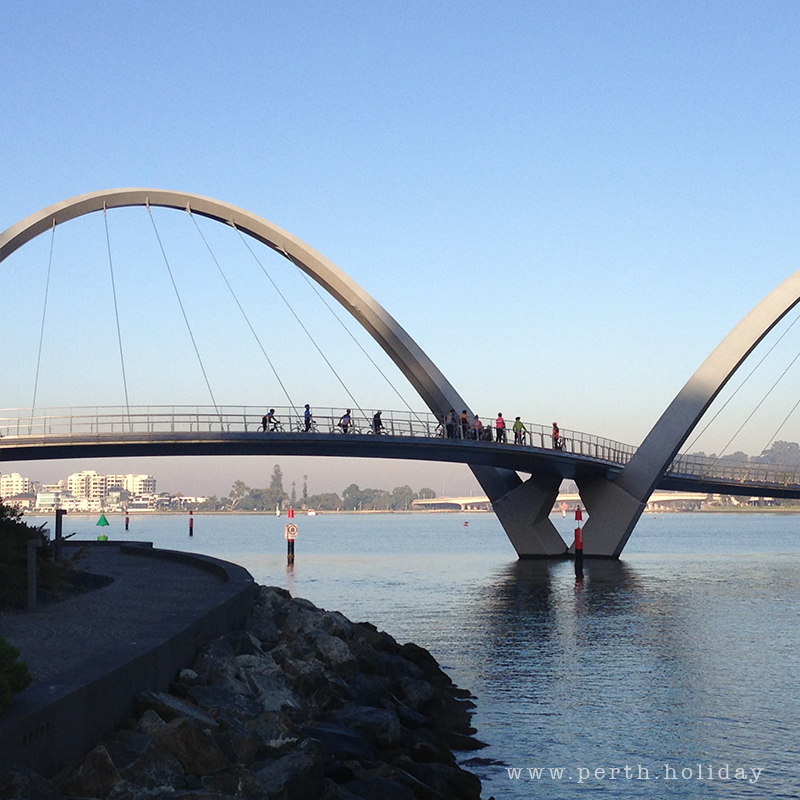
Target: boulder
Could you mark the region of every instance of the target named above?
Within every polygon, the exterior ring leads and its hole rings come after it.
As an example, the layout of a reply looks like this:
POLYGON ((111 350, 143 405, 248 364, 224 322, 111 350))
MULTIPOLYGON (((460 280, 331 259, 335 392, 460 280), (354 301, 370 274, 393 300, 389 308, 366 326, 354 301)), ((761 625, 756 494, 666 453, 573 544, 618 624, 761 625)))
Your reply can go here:
POLYGON ((380 748, 387 748, 399 746, 408 736, 400 724, 397 714, 389 710, 349 703, 344 708, 324 714, 323 720, 336 723, 361 732, 368 741, 380 748))
POLYGON ((409 761, 407 771, 417 779, 445 797, 455 797, 461 800, 480 800, 481 783, 477 776, 458 767, 439 763, 421 763, 409 761))
POLYGON ((410 677, 402 677, 399 682, 401 690, 401 695, 407 705, 413 710, 423 712, 426 704, 435 699, 438 695, 438 690, 428 681, 410 677))
POLYGON ((24 800, 62 800, 61 793, 53 782, 43 777, 32 770, 25 768, 18 768, 12 771, 0 776, 0 798, 20 798, 24 800))
POLYGON ((214 774, 205 776, 200 779, 201 784, 206 790, 233 797, 242 798, 246 800, 267 800, 268 795, 254 774, 250 770, 243 767, 237 766, 214 774))
POLYGON ((62 793, 73 797, 96 798, 106 798, 121 778, 105 747, 99 745, 88 753, 84 760, 75 767, 67 771, 63 777, 57 778, 57 783, 62 793))
MULTIPOLYGON (((122 729, 101 741, 118 772, 124 777, 124 772, 147 753, 152 747, 156 740, 154 736, 140 731, 122 729)), ((165 724, 162 720, 161 725, 165 724)))
POLYGON ((215 686, 202 686, 198 685, 190 688, 190 696, 199 708, 214 720, 214 728, 218 726, 217 719, 224 714, 239 719, 244 719, 258 716, 262 709, 261 705, 257 701, 229 689, 215 686))
POLYGON ((330 753, 337 759, 359 759, 371 761, 375 759, 375 752, 373 748, 361 732, 338 723, 328 723, 320 722, 301 729, 298 734, 301 738, 311 738, 319 740, 330 753))
POLYGON ((187 773, 198 776, 221 771, 230 765, 228 761, 210 734, 185 719, 178 718, 165 725, 156 739, 154 750, 160 755, 170 756, 177 759, 187 773))
POLYGON ((225 638, 231 645, 234 656, 249 655, 258 655, 263 654, 260 641, 253 634, 246 630, 236 630, 227 634, 225 638))
POLYGON ((321 659, 325 663, 336 673, 341 676, 346 677, 354 673, 358 666, 357 661, 347 644, 342 639, 318 629, 309 637, 321 659))
POLYGON ((324 777, 325 765, 331 761, 331 755, 318 740, 308 738, 300 743, 293 751, 255 773, 260 785, 269 793, 271 800, 309 800, 323 796, 324 777))
POLYGON ((214 719, 195 705, 163 692, 143 692, 137 698, 136 703, 137 713, 142 714, 149 709, 155 711, 162 720, 169 722, 178 718, 182 718, 193 721, 202 727, 216 730, 217 724, 214 719))
POLYGON ((379 777, 366 777, 345 783, 342 787, 357 797, 367 800, 409 800, 416 800, 415 795, 411 789, 391 779, 379 777))

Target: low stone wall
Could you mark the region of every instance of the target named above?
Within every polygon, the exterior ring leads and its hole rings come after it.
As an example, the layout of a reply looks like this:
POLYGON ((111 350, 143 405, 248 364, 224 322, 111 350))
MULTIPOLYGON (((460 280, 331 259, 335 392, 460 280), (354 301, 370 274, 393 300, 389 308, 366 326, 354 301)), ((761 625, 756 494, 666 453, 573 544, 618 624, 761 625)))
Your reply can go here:
MULTIPOLYGON (((17 767, 29 767, 44 775, 50 775, 93 747, 99 739, 121 725, 134 712, 136 696, 145 690, 166 690, 182 667, 193 660, 201 647, 216 637, 242 626, 250 612, 255 584, 249 573, 239 566, 204 556, 160 550, 149 546, 131 545, 122 548, 126 555, 182 561, 217 575, 223 584, 219 605, 191 621, 185 629, 154 647, 120 663, 118 654, 108 654, 108 667, 102 676, 84 685, 80 675, 66 676, 66 683, 74 686, 72 691, 54 700, 47 685, 42 683, 29 687, 24 694, 25 702, 0 718, 0 772, 17 767)), ((93 667, 102 668, 102 661, 94 660, 93 667)), ((105 546, 120 546, 118 542, 105 546)))

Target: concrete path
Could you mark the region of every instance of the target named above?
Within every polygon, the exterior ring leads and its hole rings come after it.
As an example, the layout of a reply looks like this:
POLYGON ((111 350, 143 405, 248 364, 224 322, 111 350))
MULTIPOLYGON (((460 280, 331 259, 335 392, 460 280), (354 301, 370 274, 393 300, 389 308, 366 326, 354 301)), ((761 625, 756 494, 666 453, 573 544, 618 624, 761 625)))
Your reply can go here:
MULTIPOLYGON (((218 591, 222 582, 219 578, 192 565, 122 554, 119 548, 111 546, 92 546, 80 565, 92 573, 112 577, 115 581, 110 585, 64 601, 41 605, 35 612, 15 611, 0 612, 0 634, 21 650, 20 659, 26 662, 35 682, 58 683, 60 677, 82 673, 87 681, 97 676, 99 664, 121 648, 127 652, 139 642, 168 637, 179 631, 219 602, 218 591)), ((65 548, 68 557, 75 548, 65 548)))
MULTIPOLYGON (((106 728, 132 708, 133 697, 144 688, 164 688, 207 639, 241 623, 249 605, 252 577, 241 567, 205 557, 137 547, 122 547, 117 543, 101 545, 90 544, 87 556, 81 563, 89 572, 113 577, 110 585, 67 600, 42 605, 35 611, 0 611, 0 634, 19 649, 34 679, 30 687, 15 697, 0 719, 0 767, 8 766, 4 751, 16 750, 18 761, 36 738, 50 739, 49 747, 54 748, 54 738, 70 734, 63 728, 63 719, 74 719, 76 708, 84 716, 85 740, 90 741, 98 714, 110 721, 97 729, 106 728)), ((41 755, 31 754, 32 765, 43 763, 41 755)))

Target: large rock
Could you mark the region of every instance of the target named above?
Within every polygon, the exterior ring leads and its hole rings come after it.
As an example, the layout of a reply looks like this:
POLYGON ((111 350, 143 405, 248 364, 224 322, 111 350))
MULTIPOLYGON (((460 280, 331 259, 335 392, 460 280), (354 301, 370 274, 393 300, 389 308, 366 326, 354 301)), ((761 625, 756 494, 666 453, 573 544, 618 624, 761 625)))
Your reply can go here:
POLYGON ((360 798, 367 800, 416 800, 414 792, 409 788, 393 780, 387 778, 368 776, 343 784, 343 788, 360 798))
POLYGON ((201 709, 215 721, 215 727, 220 716, 228 715, 234 718, 241 719, 256 717, 262 711, 262 706, 255 700, 226 688, 222 688, 214 686, 192 686, 189 691, 191 697, 197 705, 201 709))
POLYGON ((97 798, 106 798, 121 778, 105 747, 98 744, 86 757, 81 763, 57 780, 59 787, 64 794, 74 797, 97 798))
POLYGON ((179 718, 165 725, 157 738, 154 747, 159 754, 170 756, 177 759, 187 773, 198 776, 212 773, 225 769, 230 764, 209 733, 192 724, 185 719, 179 718))
POLYGON ((366 739, 374 744, 379 748, 389 748, 399 746, 404 740, 411 739, 403 729, 397 716, 393 711, 350 703, 340 710, 329 712, 323 716, 326 721, 337 723, 358 731, 363 734, 366 739))
POLYGON ((322 796, 325 766, 331 759, 330 754, 318 740, 306 739, 291 752, 256 773, 257 778, 261 785, 269 794, 271 800, 311 800, 322 796))
POLYGON ((336 759, 362 759, 370 761, 375 760, 375 750, 361 732, 338 723, 327 723, 321 722, 306 727, 300 730, 298 735, 303 738, 311 738, 319 740, 336 759))
POLYGON ((248 800, 267 800, 268 794, 256 777, 251 771, 243 767, 238 766, 201 778, 201 783, 204 788, 212 792, 248 800))
POLYGON ((19 768, 0 776, 0 798, 6 799, 13 798, 20 798, 24 800, 62 800, 62 795, 54 783, 31 770, 26 768, 19 768))
POLYGON ((357 661, 345 641, 338 637, 317 629, 309 638, 320 656, 321 660, 325 663, 336 673, 341 676, 346 677, 354 673, 358 666, 357 661))
POLYGON ((154 736, 135 730, 122 729, 101 741, 118 772, 124 777, 124 772, 143 757, 153 746, 156 740, 154 736))
POLYGON ((191 720, 201 726, 212 730, 217 728, 217 723, 210 715, 202 711, 195 705, 163 692, 144 692, 139 695, 136 701, 137 713, 142 714, 148 709, 156 712, 160 718, 166 722, 179 718, 191 720))
POLYGON ((463 800, 480 800, 481 784, 479 779, 474 775, 456 766, 434 763, 421 763, 410 760, 403 762, 404 768, 413 776, 445 797, 454 797, 463 800))

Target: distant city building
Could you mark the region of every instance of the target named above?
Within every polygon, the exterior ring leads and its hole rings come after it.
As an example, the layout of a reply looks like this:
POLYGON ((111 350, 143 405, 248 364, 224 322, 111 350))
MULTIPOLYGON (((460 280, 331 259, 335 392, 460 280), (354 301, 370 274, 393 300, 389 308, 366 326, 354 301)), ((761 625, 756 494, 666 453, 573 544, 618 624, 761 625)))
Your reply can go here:
POLYGON ((0 498, 5 499, 21 495, 28 495, 35 494, 36 488, 35 482, 16 473, 0 475, 0 498))
POLYGON ((86 470, 79 473, 70 474, 67 478, 67 490, 75 499, 93 499, 100 500, 104 499, 106 495, 107 485, 106 476, 98 474, 95 470, 86 470))
POLYGON ((66 480, 67 491, 75 498, 104 500, 112 490, 122 490, 131 495, 141 495, 156 494, 156 479, 150 475, 138 474, 116 475, 101 475, 94 471, 83 471, 69 476, 66 480))

